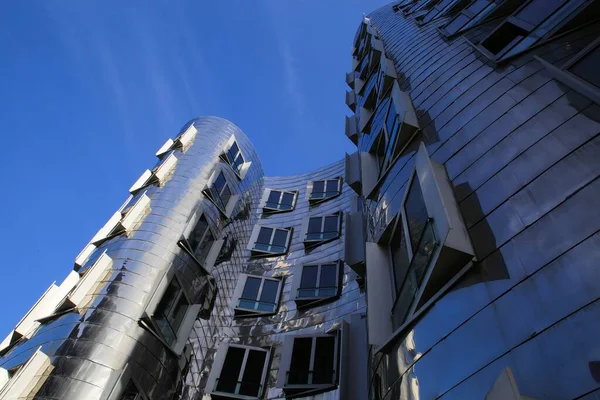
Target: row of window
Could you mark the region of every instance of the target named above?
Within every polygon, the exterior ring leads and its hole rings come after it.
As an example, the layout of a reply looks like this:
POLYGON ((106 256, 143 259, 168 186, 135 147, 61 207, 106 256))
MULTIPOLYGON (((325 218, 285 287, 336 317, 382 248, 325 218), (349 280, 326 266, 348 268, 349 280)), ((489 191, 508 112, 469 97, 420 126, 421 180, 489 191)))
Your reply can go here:
MULTIPOLYGON (((294 191, 274 189, 267 189, 261 202, 263 212, 270 214, 280 212, 285 212, 294 210, 298 199, 298 191, 294 191)), ((341 178, 310 181, 308 184, 308 200, 312 205, 321 203, 341 195, 342 185, 341 178)))

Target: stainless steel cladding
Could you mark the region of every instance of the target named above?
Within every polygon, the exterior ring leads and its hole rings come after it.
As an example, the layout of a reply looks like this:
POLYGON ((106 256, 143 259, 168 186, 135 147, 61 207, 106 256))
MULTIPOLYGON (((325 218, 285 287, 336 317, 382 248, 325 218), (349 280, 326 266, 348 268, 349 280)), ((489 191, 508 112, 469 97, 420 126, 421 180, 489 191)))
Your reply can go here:
POLYGON ((375 10, 360 24, 353 47, 353 70, 345 79, 356 96, 346 96, 355 115, 346 122, 346 134, 357 144, 358 154, 349 156, 348 182, 365 200, 368 241, 366 247, 366 282, 370 353, 369 399, 551 399, 596 398, 600 397, 599 298, 600 215, 597 210, 600 168, 600 85, 598 77, 600 46, 600 1, 401 1, 375 10))

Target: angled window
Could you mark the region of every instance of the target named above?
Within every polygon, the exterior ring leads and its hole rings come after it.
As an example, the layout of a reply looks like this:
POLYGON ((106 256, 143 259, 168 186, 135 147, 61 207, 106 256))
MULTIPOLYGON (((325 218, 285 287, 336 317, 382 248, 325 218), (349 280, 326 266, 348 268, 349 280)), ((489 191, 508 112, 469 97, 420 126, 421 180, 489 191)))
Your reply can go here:
POLYGON ((259 399, 264 395, 266 378, 268 371, 268 365, 270 358, 270 350, 265 348, 248 346, 233 344, 222 344, 218 349, 206 387, 207 392, 214 398, 247 399, 259 399))
POLYGON ((210 200, 225 217, 229 218, 231 215, 240 196, 238 195, 233 195, 223 171, 219 166, 213 172, 207 183, 207 187, 203 190, 203 194, 210 200))
POLYGON ((104 281, 111 272, 112 259, 107 255, 106 250, 97 253, 98 255, 92 258, 86 268, 79 271, 81 277, 74 288, 68 294, 60 307, 63 310, 71 308, 77 308, 81 309, 93 299, 93 295, 97 293, 98 286, 103 284, 104 281))
POLYGON ((275 213, 279 212, 292 211, 295 207, 297 199, 298 191, 288 191, 272 189, 266 189, 263 195, 263 201, 261 201, 263 212, 268 213, 275 213))
POLYGON ((23 363, 8 370, 0 367, 0 399, 15 399, 30 398, 36 393, 32 393, 34 388, 39 388, 39 385, 50 375, 46 371, 53 368, 49 357, 41 351, 41 345, 33 354, 30 358, 23 363))
POLYGON ((435 19, 443 16, 447 13, 450 13, 465 5, 470 1, 468 0, 443 0, 433 6, 431 10, 425 14, 419 15, 416 19, 420 24, 425 24, 435 19))
POLYGON ((178 160, 173 151, 167 153, 160 159, 152 170, 146 170, 130 188, 129 191, 132 195, 136 195, 140 191, 146 187, 153 184, 163 185, 172 174, 175 166, 178 160))
POLYGON ((243 179, 249 168, 252 162, 246 162, 243 155, 238 143, 233 135, 232 135, 225 146, 224 150, 220 157, 226 162, 230 165, 236 175, 239 179, 243 179))
POLYGON ((257 316, 273 314, 277 312, 282 288, 282 282, 280 279, 260 276, 254 276, 245 274, 241 274, 233 296, 233 306, 236 316, 257 316))
POLYGON ((304 397, 308 392, 312 395, 335 389, 339 382, 339 367, 344 365, 343 354, 346 331, 345 324, 342 324, 342 328, 332 332, 318 335, 290 335, 285 337, 282 352, 276 386, 283 389, 287 398, 304 397))
POLYGON ((200 313, 199 317, 203 319, 209 319, 212 313, 218 292, 218 288, 217 284, 215 280, 212 276, 208 276, 205 284, 202 290, 201 299, 202 299, 200 303, 202 307, 200 313))
POLYGON ((294 270, 294 276, 292 284, 292 294, 298 307, 305 307, 318 304, 325 300, 335 299, 341 293, 341 282, 343 269, 343 265, 341 261, 327 262, 329 263, 300 265, 294 270))
POLYGON ((185 125, 184 129, 181 130, 179 135, 174 139, 168 139, 161 147, 156 153, 156 156, 162 159, 167 153, 175 149, 179 149, 184 153, 192 142, 198 131, 197 130, 193 122, 193 121, 185 125))
POLYGON ((201 204, 189 218, 188 224, 178 244, 185 252, 189 254, 200 267, 203 274, 208 274, 214 266, 224 244, 224 240, 217 240, 214 235, 210 225, 204 213, 201 204))
POLYGON ((337 214, 330 215, 310 217, 306 220, 307 224, 305 232, 304 241, 305 246, 311 246, 320 244, 337 238, 340 236, 341 222, 341 213, 335 213, 337 214))
POLYGON ((568 29, 579 27, 583 21, 591 20, 599 14, 600 8, 596 2, 585 0, 530 0, 525 3, 507 19, 479 43, 478 48, 489 58, 497 62, 504 60, 525 51, 534 45, 568 29))
POLYGON ((97 247, 105 241, 114 237, 131 231, 147 213, 150 207, 150 199, 145 192, 141 192, 131 197, 109 220, 96 234, 91 240, 91 244, 97 247))
POLYGON ((458 14, 454 17, 443 27, 438 29, 445 36, 450 37, 463 32, 471 28, 476 25, 493 18, 504 16, 511 13, 521 4, 521 0, 474 0, 458 14))
POLYGON ((533 56, 543 64, 555 79, 568 86, 599 104, 600 104, 600 74, 595 70, 600 63, 600 38, 594 41, 575 56, 561 69, 536 56, 533 56))
POLYGON ((132 380, 131 381, 130 379, 125 388, 121 394, 118 398, 118 400, 147 400, 147 399, 141 392, 132 380))
POLYGON ((140 323, 152 332, 157 334, 159 339, 177 354, 181 354, 194 323, 202 308, 203 304, 193 304, 187 296, 180 282, 176 276, 174 268, 170 267, 156 287, 150 299, 140 323))
POLYGON ((307 192, 309 193, 309 201, 313 204, 317 204, 319 203, 335 197, 341 194, 341 178, 334 178, 336 179, 320 180, 316 180, 309 183, 309 187, 307 192))
POLYGON ((279 255, 287 253, 292 235, 292 228, 279 228, 256 225, 253 230, 248 246, 248 250, 250 250, 253 256, 262 256, 279 255))

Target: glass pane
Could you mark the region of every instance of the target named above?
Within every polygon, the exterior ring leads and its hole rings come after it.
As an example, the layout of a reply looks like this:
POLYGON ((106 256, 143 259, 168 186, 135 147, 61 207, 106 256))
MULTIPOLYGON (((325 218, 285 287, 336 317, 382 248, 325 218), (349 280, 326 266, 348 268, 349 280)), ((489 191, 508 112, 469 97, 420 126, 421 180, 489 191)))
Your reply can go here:
POLYGON ((188 242, 192 250, 195 250, 198 246, 209 226, 207 220, 204 215, 202 215, 191 232, 189 237, 188 242))
POLYGON ((308 232, 309 233, 317 233, 321 232, 322 221, 322 217, 313 217, 309 219, 308 232))
POLYGON ((313 384, 320 384, 333 383, 334 379, 334 363, 335 341, 335 337, 331 336, 325 337, 316 337, 316 343, 314 365, 313 384))
POLYGON ((325 219, 324 228, 324 232, 327 233, 337 233, 339 229, 338 226, 338 221, 339 217, 337 216, 326 216, 325 219))
POLYGON ((218 175, 218 176, 216 180, 214 182, 213 186, 216 190, 219 194, 225 185, 226 184, 226 180, 222 172, 218 175))
POLYGON ((315 193, 322 193, 326 190, 324 190, 325 186, 325 181, 314 181, 313 184, 313 188, 312 192, 315 193))
POLYGON ((331 193, 337 193, 339 189, 338 188, 339 184, 339 180, 335 179, 336 180, 328 180, 327 183, 326 188, 326 192, 331 193))
POLYGON ((195 253, 196 258, 203 264, 215 240, 213 234, 209 230, 200 245, 196 248, 195 253))
POLYGON ((230 148, 228 152, 228 158, 231 164, 232 163, 236 160, 239 150, 238 146, 236 142, 234 142, 230 148))
POLYGON ((263 289, 261 293, 260 300, 261 302, 276 303, 277 294, 279 286, 279 282, 271 280, 265 280, 263 285, 263 289))
POLYGON ((169 319, 170 324, 173 331, 177 333, 188 309, 189 304, 183 293, 180 296, 178 301, 169 319))
POLYGON ((239 172, 241 169, 244 163, 244 161, 243 157, 241 153, 240 152, 232 165, 233 169, 239 172))
POLYGON ((267 353, 262 351, 250 350, 249 351, 239 391, 239 395, 244 395, 258 397, 260 390, 265 361, 267 353))
POLYGON ((404 233, 402 221, 399 221, 397 227, 390 244, 392 255, 394 278, 396 290, 396 293, 398 293, 406 276, 408 270, 409 264, 408 252, 404 233))
POLYGON ((280 199, 281 193, 281 192, 273 190, 273 191, 270 192, 267 202, 270 203, 278 204, 280 199))
POLYGON ((296 338, 294 341, 290 365, 290 369, 288 373, 288 384, 292 385, 295 384, 309 384, 309 374, 312 345, 312 338, 296 338))
POLYGON ((428 218, 427 210, 424 201, 420 185, 416 174, 415 177, 412 181, 406 201, 405 208, 410 239, 413 252, 415 252, 421 235, 428 218))
POLYGON ((246 349, 235 347, 229 347, 224 362, 221 372, 216 385, 216 390, 219 391, 229 393, 235 393, 238 379, 246 349))
POLYGON ((228 203, 231 196, 231 192, 228 186, 226 184, 220 195, 221 201, 223 205, 223 207, 226 207, 228 203))
POLYGON ((338 282, 337 265, 335 264, 326 264, 321 266, 321 270, 319 286, 321 288, 326 288, 337 287, 338 282))
POLYGON ((154 315, 160 315, 168 318, 176 302, 181 288, 177 280, 173 279, 170 283, 166 291, 158 305, 154 315))
POLYGON ((124 391, 119 398, 119 400, 139 400, 142 398, 140 397, 139 396, 139 391, 133 382, 134 381, 129 381, 124 391))
POLYGON ((554 12, 568 0, 534 0, 530 3, 523 9, 515 15, 518 18, 535 26, 540 23, 554 12))
POLYGON ((260 230, 257 240, 257 243, 270 244, 271 237, 273 232, 272 228, 261 227, 260 230))
POLYGON ((262 279, 252 277, 248 277, 241 297, 242 299, 257 300, 258 298, 258 294, 260 286, 262 279))
POLYGON ((569 68, 569 71, 581 78, 596 86, 600 89, 600 74, 596 69, 600 64, 600 45, 593 50, 582 58, 569 68))
POLYGON ((279 247, 284 248, 286 247, 287 241, 288 232, 287 230, 283 230, 277 229, 275 233, 273 241, 273 245, 279 247))
POLYGON ((318 266, 304 266, 303 268, 300 286, 302 288, 315 288, 317 285, 317 280, 318 266))
POLYGON ((291 207, 293 204, 294 194, 292 193, 283 193, 281 204, 291 207))
POLYGON ((490 0, 477 0, 466 9, 474 14, 478 13, 482 10, 490 3, 490 0))

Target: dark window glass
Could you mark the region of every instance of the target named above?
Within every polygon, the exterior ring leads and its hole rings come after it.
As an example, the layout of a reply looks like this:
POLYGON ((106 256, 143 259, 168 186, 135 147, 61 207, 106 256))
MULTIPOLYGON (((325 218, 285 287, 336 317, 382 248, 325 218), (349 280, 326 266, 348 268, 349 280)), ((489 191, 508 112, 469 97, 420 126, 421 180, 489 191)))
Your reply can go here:
POLYGON ((279 230, 278 228, 275 233, 273 240, 273 244, 274 246, 285 247, 287 243, 287 239, 288 231, 284 230, 279 230))
POLYGON ((177 332, 189 305, 184 295, 183 294, 180 286, 176 279, 172 279, 155 312, 154 319, 163 336, 168 344, 171 344, 177 340, 177 332))
POLYGON ((476 14, 483 10, 486 6, 487 7, 490 2, 490 0, 477 0, 467 8, 467 10, 474 14, 476 14))
POLYGON ((272 228, 261 227, 260 230, 257 240, 257 243, 265 244, 269 244, 273 230, 272 228))
POLYGON ((328 233, 329 232, 338 232, 338 216, 326 216, 325 219, 324 228, 324 232, 328 233))
POLYGON ((528 35, 528 31, 509 22, 505 22, 490 36, 480 43, 484 47, 494 55, 498 54, 514 40, 523 38, 528 35))
POLYGON ((171 325, 174 330, 178 331, 187 311, 189 304, 185 296, 181 295, 174 309, 170 319, 171 325))
POLYGON ((229 201, 231 196, 231 192, 228 186, 225 186, 223 190, 221 192, 220 197, 223 204, 223 207, 226 207, 229 201))
POLYGON ((220 193, 221 193, 221 191, 226 184, 226 180, 222 172, 218 175, 218 176, 213 185, 217 192, 220 193))
POLYGON ((229 347, 224 362, 220 375, 217 382, 216 389, 218 391, 229 393, 235 393, 238 379, 246 349, 235 347, 229 347))
POLYGON ((173 279, 170 283, 166 291, 157 307, 156 314, 163 315, 168 318, 176 302, 181 288, 177 281, 178 280, 173 279))
POLYGON ((255 300, 258 298, 258 294, 261 282, 261 278, 256 278, 248 277, 241 297, 244 299, 255 300))
POLYGON ((253 350, 249 350, 249 352, 239 390, 239 394, 249 396, 258 397, 260 390, 266 355, 266 352, 253 350))
POLYGON ((448 34, 453 34, 457 32, 458 30, 464 26, 464 24, 470 20, 470 18, 463 14, 459 14, 444 28, 448 34))
POLYGON ((129 381, 124 391, 119 398, 119 400, 141 400, 142 398, 139 392, 139 391, 133 382, 134 381, 129 381))
POLYGON ((312 338, 296 338, 294 341, 292 354, 288 379, 288 384, 308 384, 309 380, 310 362, 312 350, 312 338))
POLYGON ((292 206, 293 204, 294 194, 292 193, 283 193, 283 195, 281 203, 288 206, 292 206))
POLYGON ((311 217, 309 221, 308 229, 308 233, 317 233, 321 232, 322 221, 322 217, 311 217))
POLYGON ((326 264, 321 266, 320 282, 319 285, 321 288, 336 287, 338 282, 337 269, 337 264, 326 264))
POLYGON ((326 190, 328 192, 337 192, 338 190, 338 188, 339 180, 335 179, 337 180, 329 180, 327 181, 326 190))
POLYGON ((413 253, 416 251, 420 237, 427 222, 428 216, 421 189, 417 176, 415 176, 410 186, 408 195, 406 199, 405 209, 409 234, 413 253))
POLYGON ((280 198, 281 192, 272 190, 274 191, 271 191, 268 198, 268 202, 278 204, 280 198))
POLYGON ((325 192, 325 181, 314 181, 313 184, 313 193, 321 193, 325 192))
POLYGON ((318 266, 304 266, 303 269, 300 287, 303 288, 315 288, 317 285, 317 276, 318 266))
POLYGON ((390 245, 392 252, 393 269, 396 291, 398 293, 404 281, 409 265, 408 252, 403 228, 402 221, 399 221, 395 232, 392 238, 390 245))
POLYGON ((277 294, 279 286, 279 282, 271 280, 265 280, 263 286, 260 299, 261 303, 262 302, 276 303, 277 294))
POLYGON ((569 68, 569 71, 581 78, 596 86, 600 89, 600 74, 597 69, 600 64, 600 45, 593 50, 582 58, 569 68))
POLYGON ((315 384, 320 384, 333 383, 334 371, 334 361, 335 341, 335 337, 331 336, 325 337, 317 337, 316 341, 314 365, 313 382, 315 384))
POLYGON ((213 236, 212 232, 208 231, 201 244, 196 248, 195 253, 196 258, 202 263, 205 261, 215 240, 214 236, 213 236))
POLYGON ((238 144, 235 142, 234 141, 228 152, 229 158, 232 163, 235 159, 236 159, 239 152, 238 144))
POLYGON ((190 234, 190 237, 188 238, 188 242, 192 250, 194 250, 197 248, 205 234, 205 232, 209 229, 209 225, 204 215, 202 215, 199 219, 196 225, 190 234))
POLYGON ((568 0, 534 0, 515 15, 518 18, 535 26, 542 22, 545 19, 552 14, 568 0))

